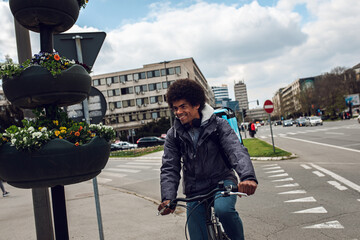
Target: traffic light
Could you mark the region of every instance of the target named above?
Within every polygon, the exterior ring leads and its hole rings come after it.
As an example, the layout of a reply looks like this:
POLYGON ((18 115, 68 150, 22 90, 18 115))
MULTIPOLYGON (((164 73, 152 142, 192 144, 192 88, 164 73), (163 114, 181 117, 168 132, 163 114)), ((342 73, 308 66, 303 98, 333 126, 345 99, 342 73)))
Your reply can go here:
POLYGON ((243 116, 244 119, 247 115, 246 112, 246 109, 244 109, 242 110, 243 116))

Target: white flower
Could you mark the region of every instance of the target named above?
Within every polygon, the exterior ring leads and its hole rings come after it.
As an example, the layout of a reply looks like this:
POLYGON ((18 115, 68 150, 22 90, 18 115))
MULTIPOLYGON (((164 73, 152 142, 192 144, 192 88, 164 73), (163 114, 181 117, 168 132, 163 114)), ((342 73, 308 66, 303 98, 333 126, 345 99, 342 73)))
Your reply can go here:
POLYGON ((44 126, 41 130, 41 132, 46 132, 47 130, 46 126, 45 128, 44 126))
POLYGON ((30 132, 34 132, 35 131, 34 127, 29 127, 28 130, 30 132))
POLYGON ((16 141, 16 139, 11 139, 11 144, 14 145, 15 145, 16 141))

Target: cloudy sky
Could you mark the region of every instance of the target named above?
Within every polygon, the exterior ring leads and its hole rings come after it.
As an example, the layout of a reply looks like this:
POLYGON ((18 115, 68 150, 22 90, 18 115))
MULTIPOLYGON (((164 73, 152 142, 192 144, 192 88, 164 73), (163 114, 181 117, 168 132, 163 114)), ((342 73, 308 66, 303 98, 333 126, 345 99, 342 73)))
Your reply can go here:
MULTIPOLYGON (((93 74, 98 74, 138 68, 150 63, 193 57, 210 85, 227 84, 232 98, 234 81, 246 81, 249 101, 259 100, 261 107, 266 99, 271 99, 276 91, 299 78, 314 76, 327 72, 338 66, 349 68, 360 63, 360 0, 225 0, 221 1, 209 0, 187 0, 183 1, 167 0, 134 0, 130 1, 120 0, 90 0, 86 8, 82 9, 77 23, 69 32, 98 31, 105 31, 107 36, 93 68, 93 74)), ((0 62, 7 54, 17 61, 13 19, 7 1, 0 0, 0 17, 2 25, 0 29, 0 62)), ((33 54, 39 52, 39 35, 31 32, 33 54)), ((254 103, 249 107, 256 107, 254 103)))

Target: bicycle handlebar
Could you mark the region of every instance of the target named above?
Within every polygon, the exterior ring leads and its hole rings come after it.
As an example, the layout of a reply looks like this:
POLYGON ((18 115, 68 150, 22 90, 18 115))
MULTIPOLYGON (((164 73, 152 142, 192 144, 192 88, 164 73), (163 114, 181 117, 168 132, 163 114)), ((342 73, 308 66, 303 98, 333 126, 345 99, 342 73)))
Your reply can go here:
POLYGON ((217 187, 206 194, 196 196, 189 198, 177 198, 170 201, 164 208, 159 211, 158 215, 162 213, 166 208, 175 209, 175 206, 176 208, 178 202, 188 202, 199 201, 213 197, 215 193, 220 191, 220 194, 225 197, 232 195, 248 196, 246 193, 238 192, 238 187, 233 185, 226 186, 225 187, 223 182, 219 182, 218 187, 217 187))

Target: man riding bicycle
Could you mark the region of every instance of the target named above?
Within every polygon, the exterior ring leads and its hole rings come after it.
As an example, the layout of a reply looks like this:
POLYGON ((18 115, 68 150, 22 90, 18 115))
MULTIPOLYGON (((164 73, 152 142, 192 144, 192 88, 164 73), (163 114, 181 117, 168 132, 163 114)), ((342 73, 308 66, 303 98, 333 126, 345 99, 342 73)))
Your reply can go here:
MULTIPOLYGON (((176 198, 180 179, 181 167, 183 171, 183 191, 187 198, 206 193, 215 188, 219 181, 224 181, 225 185, 238 185, 238 191, 253 195, 257 187, 257 181, 254 169, 247 150, 240 142, 234 131, 225 119, 220 118, 213 114, 214 109, 207 104, 204 90, 200 84, 190 79, 182 79, 174 82, 169 88, 167 94, 167 102, 175 115, 174 126, 168 130, 164 147, 160 179, 161 183, 161 194, 162 202, 159 206, 159 210, 163 209, 170 201, 176 198), (234 169, 241 180, 238 184, 234 169)), ((244 239, 242 222, 235 208, 236 196, 216 198, 214 202, 215 212, 223 226, 227 235, 233 240, 244 239)), ((197 207, 189 216, 190 211, 195 208, 198 202, 187 203, 188 209, 188 229, 191 239, 207 239, 206 219, 204 206, 197 207)), ((161 215, 171 214, 174 210, 168 208, 163 211, 161 215)))

